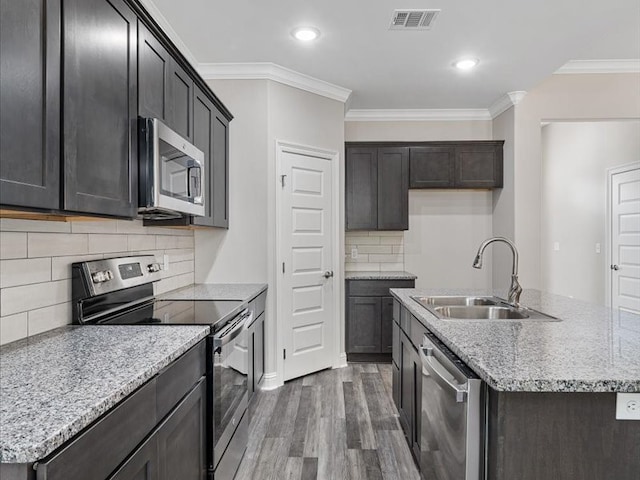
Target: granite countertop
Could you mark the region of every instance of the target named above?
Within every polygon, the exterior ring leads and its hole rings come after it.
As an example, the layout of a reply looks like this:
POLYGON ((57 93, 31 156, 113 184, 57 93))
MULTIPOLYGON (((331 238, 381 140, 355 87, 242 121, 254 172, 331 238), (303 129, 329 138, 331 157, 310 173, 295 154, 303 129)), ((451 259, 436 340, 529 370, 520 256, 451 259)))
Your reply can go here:
POLYGON ((216 283, 212 284, 194 284, 162 294, 157 297, 160 300, 228 300, 249 301, 267 289, 267 284, 221 283, 216 283))
POLYGON ((436 317, 410 297, 415 296, 469 294, 482 294, 477 291, 404 289, 391 289, 391 293, 398 299, 433 333, 494 389, 502 391, 545 392, 640 392, 640 316, 565 297, 526 289, 521 298, 521 304, 559 318, 560 322, 545 322, 537 320, 500 320, 490 321, 468 320, 444 320, 436 317))
POLYGON ((411 273, 404 271, 358 271, 360 272, 347 271, 345 274, 345 280, 412 280, 417 279, 417 276, 411 273))
POLYGON ((42 459, 90 424, 158 373, 166 366, 209 334, 209 326, 102 326, 67 326, 3 346, 0 351, 0 463, 29 463, 42 459))

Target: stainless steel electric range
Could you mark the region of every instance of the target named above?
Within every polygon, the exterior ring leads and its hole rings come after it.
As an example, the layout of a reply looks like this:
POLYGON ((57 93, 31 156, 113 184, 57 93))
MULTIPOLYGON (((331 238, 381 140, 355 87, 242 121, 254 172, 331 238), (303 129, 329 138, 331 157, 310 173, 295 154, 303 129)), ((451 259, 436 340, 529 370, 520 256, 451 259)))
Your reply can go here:
POLYGON ((144 256, 123 257, 76 263, 72 264, 73 324, 94 325, 159 325, 183 325, 204 324, 211 325, 211 333, 207 339, 207 456, 209 477, 221 479, 233 478, 246 449, 248 438, 248 386, 252 380, 252 374, 248 359, 246 334, 254 319, 254 314, 246 302, 193 300, 165 301, 153 298, 153 282, 161 279, 161 268, 152 255, 144 256))

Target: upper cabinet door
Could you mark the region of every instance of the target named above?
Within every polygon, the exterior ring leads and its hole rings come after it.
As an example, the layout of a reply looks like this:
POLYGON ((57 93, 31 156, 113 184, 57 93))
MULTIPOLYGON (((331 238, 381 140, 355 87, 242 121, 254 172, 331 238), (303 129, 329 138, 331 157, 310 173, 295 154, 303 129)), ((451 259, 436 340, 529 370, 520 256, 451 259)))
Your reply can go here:
POLYGON ((378 148, 378 173, 377 230, 408 230, 408 194, 409 172, 409 153, 406 147, 378 148))
POLYGON ((60 185, 59 174, 60 156, 60 14, 61 5, 59 0, 1 0, 0 6, 0 204, 22 207, 56 209, 60 208, 60 185))
POLYGON ((229 228, 229 122, 226 118, 220 111, 216 109, 213 125, 213 138, 212 163, 213 169, 212 176, 213 202, 212 206, 213 216, 213 227, 229 228))
POLYGON ((138 25, 138 115, 147 118, 157 118, 169 124, 169 89, 172 59, 168 52, 145 26, 139 20, 138 25))
POLYGON ((213 190, 214 172, 212 163, 213 137, 213 129, 215 117, 215 108, 212 103, 200 89, 196 87, 194 97, 194 130, 193 141, 194 145, 204 153, 205 188, 204 192, 205 212, 205 216, 193 216, 193 224, 204 226, 214 226, 213 211, 213 190))
POLYGON ((169 126, 189 141, 193 141, 193 115, 194 93, 194 84, 191 78, 174 59, 171 63, 169 94, 171 115, 170 117, 169 126))
POLYGON ((137 18, 123 0, 65 0, 63 12, 64 58, 63 77, 64 172, 64 209, 72 211, 127 217, 135 217, 137 207, 137 18))
POLYGON ((377 148, 373 147, 368 148, 352 147, 346 149, 346 230, 375 230, 378 226, 378 171, 377 148))
POLYGON ((410 179, 409 188, 415 189, 428 188, 448 188, 453 187, 455 174, 455 152, 453 147, 434 146, 410 147, 410 179))
POLYGON ((456 187, 467 188, 501 188, 503 185, 503 152, 502 143, 484 145, 470 143, 468 144, 461 144, 456 147, 456 160, 455 183, 456 187))

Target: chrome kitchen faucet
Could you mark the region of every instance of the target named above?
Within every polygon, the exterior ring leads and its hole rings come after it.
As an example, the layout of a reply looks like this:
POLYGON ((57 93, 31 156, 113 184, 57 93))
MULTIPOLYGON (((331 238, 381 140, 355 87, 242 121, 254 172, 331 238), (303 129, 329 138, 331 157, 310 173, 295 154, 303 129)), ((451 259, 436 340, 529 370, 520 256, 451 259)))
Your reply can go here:
POLYGON ((522 288, 518 280, 518 252, 514 243, 510 240, 504 237, 493 237, 484 241, 479 248, 473 264, 474 269, 482 269, 482 256, 487 246, 494 242, 502 242, 507 244, 511 249, 513 256, 513 261, 511 279, 511 283, 508 295, 508 302, 517 308, 520 308, 520 295, 522 291, 522 288))

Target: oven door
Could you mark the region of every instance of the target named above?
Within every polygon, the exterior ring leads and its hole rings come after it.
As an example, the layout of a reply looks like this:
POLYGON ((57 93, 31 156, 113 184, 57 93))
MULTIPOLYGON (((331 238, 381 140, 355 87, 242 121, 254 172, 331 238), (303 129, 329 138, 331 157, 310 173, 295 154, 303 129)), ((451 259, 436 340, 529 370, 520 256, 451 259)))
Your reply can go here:
MULTIPOLYGON (((214 469, 218 466, 242 419, 248 404, 248 333, 247 326, 251 324, 253 314, 247 309, 228 323, 218 332, 213 337, 213 416, 214 432, 213 451, 214 469)), ((246 433, 240 432, 240 436, 246 437, 246 433)))

